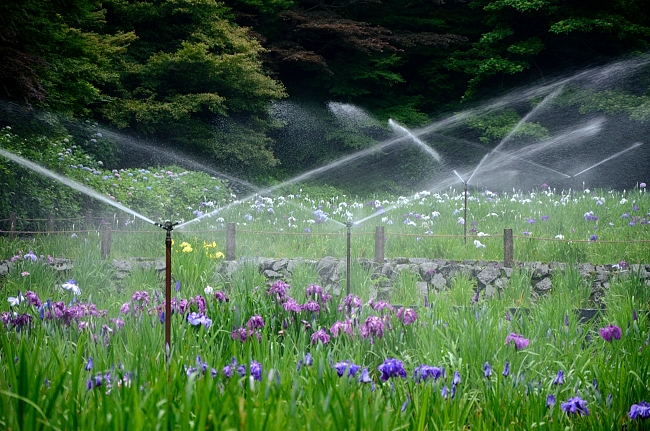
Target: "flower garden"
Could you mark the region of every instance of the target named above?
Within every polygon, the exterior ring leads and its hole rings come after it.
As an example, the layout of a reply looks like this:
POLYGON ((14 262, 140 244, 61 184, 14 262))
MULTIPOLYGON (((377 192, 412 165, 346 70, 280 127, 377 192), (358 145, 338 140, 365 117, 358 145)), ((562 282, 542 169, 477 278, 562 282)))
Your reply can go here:
MULTIPOLYGON (((545 188, 531 193, 473 192, 465 221, 458 192, 422 193, 410 198, 355 201, 346 196, 314 197, 305 192, 241 202, 172 234, 172 316, 164 316, 163 278, 154 270, 134 270, 125 278, 117 279, 108 262, 99 256, 98 237, 90 231, 1 241, 0 250, 11 263, 0 290, 0 428, 13 430, 160 429, 188 430, 221 429, 375 429, 380 430, 513 429, 647 429, 650 423, 650 294, 647 279, 648 248, 650 200, 642 183, 634 191, 582 191, 572 196, 545 188), (500 233, 505 226, 515 230, 515 260, 611 263, 614 274, 602 301, 604 306, 596 318, 582 321, 574 309, 590 305, 590 278, 568 270, 555 278, 550 294, 532 296, 524 269, 495 297, 488 297, 470 280, 459 276, 450 288, 419 295, 412 277, 403 276, 387 301, 374 298, 369 272, 353 264, 351 294, 337 296, 317 284, 318 275, 310 265, 294 269, 292 278, 269 283, 254 265, 242 265, 227 279, 216 276, 215 266, 224 259, 224 224, 238 223, 238 256, 344 256, 342 223, 368 217, 370 222, 387 226, 386 254, 393 256, 437 256, 449 259, 501 260, 500 233), (59 272, 48 263, 57 257, 73 257, 75 267, 59 272), (171 318, 172 342, 169 351, 164 348, 164 323, 171 318), (468 244, 463 244, 462 225, 467 222, 468 244)), ((151 232, 135 223, 133 229, 115 233, 111 257, 163 255, 163 231, 151 232)), ((369 257, 373 243, 363 235, 363 224, 354 227, 353 257, 369 257)), ((187 209, 187 219, 215 208, 204 202, 187 209)))

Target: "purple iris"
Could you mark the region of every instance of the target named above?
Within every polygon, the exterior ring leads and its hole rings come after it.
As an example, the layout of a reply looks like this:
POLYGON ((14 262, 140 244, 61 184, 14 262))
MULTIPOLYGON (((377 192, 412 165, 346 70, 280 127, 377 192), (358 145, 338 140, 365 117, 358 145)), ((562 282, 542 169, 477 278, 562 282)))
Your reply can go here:
POLYGON ((444 369, 439 367, 431 366, 423 364, 417 367, 414 371, 414 379, 417 384, 421 381, 425 381, 428 379, 432 379, 435 381, 442 377, 444 373, 444 369))
POLYGON ((321 328, 312 334, 311 339, 311 344, 316 344, 320 341, 323 344, 328 344, 330 340, 330 336, 327 333, 325 329, 321 328))
POLYGON ((555 395, 551 394, 547 396, 546 401, 546 406, 547 408, 551 408, 556 404, 556 400, 555 395))
POLYGON ((278 301, 282 301, 286 298, 287 294, 287 290, 290 289, 290 285, 281 280, 277 280, 270 288, 267 292, 270 295, 275 295, 278 301))
POLYGON ((221 291, 217 291, 214 295, 217 300, 221 303, 225 302, 229 302, 230 300, 227 294, 221 291))
POLYGON ((391 377, 395 377, 406 378, 407 374, 405 370, 402 362, 396 359, 388 358, 377 368, 381 373, 380 379, 383 381, 387 381, 391 377))
POLYGON ((487 379, 488 378, 491 376, 491 368, 489 364, 489 363, 486 362, 483 367, 484 371, 484 375, 487 379))
POLYGON ((561 404, 562 410, 569 414, 574 414, 586 416, 590 414, 589 413, 586 403, 586 401, 577 396, 572 398, 561 404))
POLYGON ((454 387, 459 384, 461 383, 461 377, 459 372, 457 371, 455 371, 453 377, 452 384, 454 387))
POLYGON ((299 371, 303 365, 310 366, 312 366, 313 362, 313 358, 311 354, 309 353, 308 352, 305 356, 304 361, 303 359, 299 360, 298 364, 297 365, 297 371, 299 371))
POLYGON ((396 317, 404 323, 404 325, 409 325, 413 323, 417 320, 417 315, 415 311, 413 310, 414 309, 401 307, 398 311, 396 317))
POLYGON ((508 376, 510 372, 510 363, 508 362, 506 362, 504 366, 504 368, 502 374, 504 377, 508 377, 508 376))
POLYGON ((557 374, 552 383, 554 385, 563 385, 564 383, 564 371, 560 370, 559 370, 557 374))
POLYGON ((344 360, 344 361, 337 363, 332 366, 336 369, 338 377, 343 377, 346 373, 347 369, 347 377, 354 377, 361 367, 355 364, 350 360, 344 360))
POLYGON ((92 357, 89 357, 87 362, 84 368, 87 371, 93 370, 92 369, 94 365, 92 357))
POLYGON ((30 304, 36 307, 41 307, 42 303, 40 299, 36 293, 32 291, 28 291, 25 293, 25 297, 30 303, 30 304))
POLYGON ((320 312, 320 306, 317 302, 310 300, 301 307, 302 310, 316 313, 320 312))
POLYGON ((361 333, 364 338, 370 338, 372 342, 375 336, 377 338, 382 338, 384 333, 384 326, 383 322, 381 318, 377 316, 369 316, 361 327, 361 333))
POLYGON ((510 333, 506 338, 505 343, 507 346, 512 341, 515 346, 516 349, 519 350, 526 348, 529 344, 529 340, 523 337, 522 335, 514 333, 510 333))
POLYGON ((247 321, 246 326, 249 330, 252 330, 264 327, 265 323, 261 315, 254 315, 247 321))
POLYGON ((628 414, 629 418, 633 420, 638 418, 645 419, 650 418, 650 403, 642 401, 640 403, 632 405, 628 414))
POLYGON ((602 338, 606 341, 611 343, 613 339, 620 340, 621 336, 622 336, 622 332, 621 328, 615 325, 608 325, 605 327, 600 329, 600 334, 602 338))
POLYGON ((187 320, 191 325, 196 326, 202 324, 204 325, 206 329, 208 329, 212 323, 212 320, 208 318, 208 317, 201 313, 200 313, 193 312, 188 314, 187 319, 187 320))
POLYGON ((285 311, 291 312, 298 313, 302 311, 302 309, 301 305, 296 302, 293 298, 287 297, 287 301, 282 304, 285 311))
POLYGON ((252 376, 254 380, 261 381, 262 381, 262 367, 260 363, 255 361, 251 361, 250 368, 249 366, 251 376, 252 376))
POLYGON ((231 362, 230 364, 225 366, 222 370, 223 374, 228 378, 229 378, 233 375, 233 371, 234 371, 237 365, 237 361, 235 357, 233 357, 231 362))
POLYGON ((334 338, 338 337, 340 333, 343 333, 352 336, 353 334, 353 323, 351 319, 346 319, 344 322, 338 321, 335 322, 330 329, 330 332, 334 338))

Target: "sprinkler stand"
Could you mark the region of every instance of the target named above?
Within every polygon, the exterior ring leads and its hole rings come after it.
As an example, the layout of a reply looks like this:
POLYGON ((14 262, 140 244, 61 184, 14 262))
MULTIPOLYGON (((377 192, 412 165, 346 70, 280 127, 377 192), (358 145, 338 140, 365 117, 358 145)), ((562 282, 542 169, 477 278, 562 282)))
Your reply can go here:
POLYGON ((173 223, 167 219, 164 224, 156 223, 156 225, 166 230, 167 231, 165 240, 166 252, 166 265, 165 288, 165 310, 164 314, 165 334, 165 347, 166 359, 169 360, 171 353, 171 272, 171 248, 172 244, 171 233, 173 227, 179 224, 179 222, 173 223))
POLYGON ((351 277, 350 273, 351 269, 351 230, 352 222, 346 222, 347 230, 347 260, 346 265, 347 263, 346 272, 346 294, 350 296, 350 283, 351 277))

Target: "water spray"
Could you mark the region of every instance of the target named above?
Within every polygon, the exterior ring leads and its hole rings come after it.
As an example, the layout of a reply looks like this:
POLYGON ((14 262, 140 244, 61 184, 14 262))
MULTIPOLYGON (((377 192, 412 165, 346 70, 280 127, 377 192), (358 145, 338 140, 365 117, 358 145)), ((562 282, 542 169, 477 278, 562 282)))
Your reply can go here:
POLYGON ((171 247, 172 245, 171 232, 175 226, 179 224, 179 222, 173 223, 169 220, 162 223, 155 223, 155 225, 167 230, 165 242, 166 250, 166 264, 165 287, 165 310, 164 314, 165 334, 165 345, 166 359, 169 360, 171 353, 171 313, 172 315, 171 306, 171 255, 172 251, 171 247))

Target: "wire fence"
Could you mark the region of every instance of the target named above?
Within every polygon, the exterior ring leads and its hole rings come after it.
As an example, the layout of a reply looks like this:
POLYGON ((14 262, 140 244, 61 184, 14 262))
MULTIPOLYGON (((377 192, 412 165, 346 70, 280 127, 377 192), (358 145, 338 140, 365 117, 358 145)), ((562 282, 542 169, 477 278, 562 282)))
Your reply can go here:
MULTIPOLYGON (((597 242, 589 239, 572 239, 541 237, 529 235, 514 235, 511 229, 504 229, 504 234, 492 234, 483 236, 460 234, 437 234, 433 233, 421 234, 394 232, 385 232, 383 227, 377 226, 374 232, 354 230, 330 232, 296 232, 276 230, 272 231, 253 229, 246 229, 229 222, 221 229, 183 229, 182 234, 208 237, 218 235, 222 240, 225 233, 226 258, 234 261, 237 246, 235 232, 243 238, 254 236, 307 238, 324 237, 344 238, 351 236, 358 238, 375 236, 375 262, 383 261, 384 251, 384 244, 387 240, 397 238, 423 240, 447 239, 463 244, 490 241, 494 244, 495 239, 503 242, 503 262, 512 261, 514 242, 520 244, 543 243, 581 244, 597 242), (228 229, 233 230, 229 234, 228 229)), ((52 216, 45 218, 18 218, 13 212, 8 218, 0 219, 0 226, 5 225, 7 229, 0 229, 0 235, 11 239, 40 236, 67 236, 95 235, 101 239, 100 249, 103 257, 110 255, 113 234, 127 233, 130 239, 136 238, 132 235, 154 235, 160 233, 160 229, 150 229, 143 223, 132 218, 108 217, 95 217, 89 213, 82 217, 56 218, 52 216), (43 227, 36 230, 22 230, 18 228, 21 222, 35 223, 43 227)), ((650 243, 650 239, 636 239, 606 240, 598 239, 597 244, 620 244, 644 246, 650 243)))

